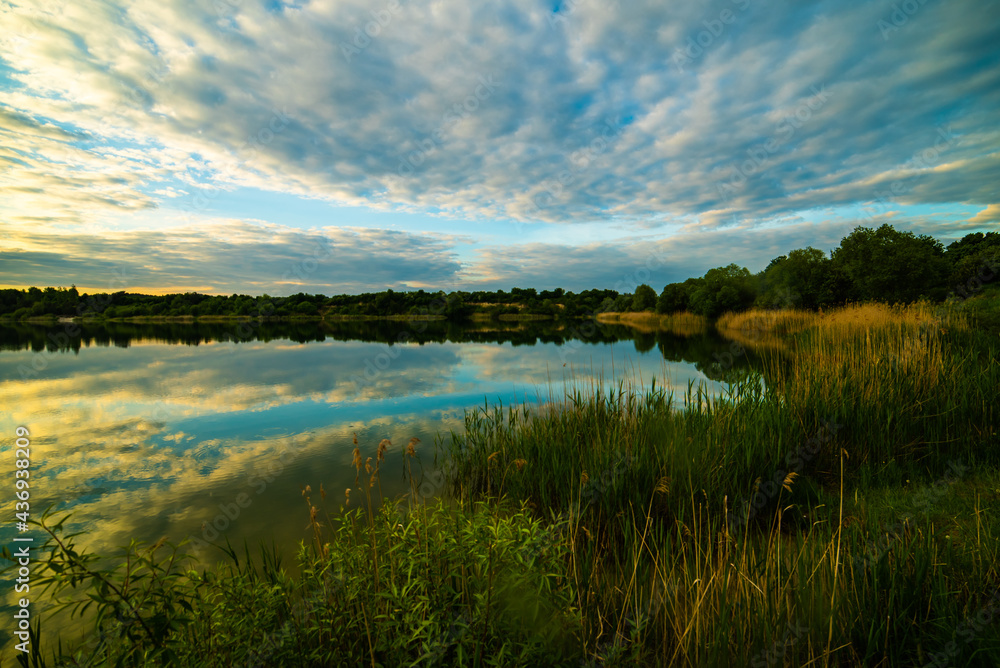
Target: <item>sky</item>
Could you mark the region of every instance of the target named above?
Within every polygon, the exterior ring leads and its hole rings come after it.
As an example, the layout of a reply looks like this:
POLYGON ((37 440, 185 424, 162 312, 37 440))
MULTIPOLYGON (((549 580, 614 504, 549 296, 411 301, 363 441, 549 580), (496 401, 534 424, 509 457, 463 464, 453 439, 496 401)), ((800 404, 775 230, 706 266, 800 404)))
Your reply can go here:
POLYGON ((0 287, 70 286, 93 292, 294 294, 426 289, 609 288, 627 292, 639 282, 657 288, 733 262, 758 272, 775 256, 810 245, 828 252, 856 226, 891 225, 949 242, 971 232, 1000 229, 1000 0, 882 0, 870 2, 531 0, 294 0, 3 1, 0 10, 0 287))

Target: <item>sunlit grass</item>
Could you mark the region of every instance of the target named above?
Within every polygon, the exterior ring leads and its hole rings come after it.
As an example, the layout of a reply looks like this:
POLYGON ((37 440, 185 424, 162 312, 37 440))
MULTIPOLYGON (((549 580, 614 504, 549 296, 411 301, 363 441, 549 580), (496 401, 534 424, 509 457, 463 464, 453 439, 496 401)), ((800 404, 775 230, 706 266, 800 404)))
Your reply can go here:
POLYGON ((642 312, 611 312, 597 314, 596 318, 598 322, 624 324, 644 333, 663 331, 671 333, 677 336, 688 337, 703 334, 708 331, 708 321, 706 317, 687 312, 679 312, 666 315, 648 311, 642 312))
MULTIPOLYGON (((692 383, 676 405, 661 383, 583 383, 545 405, 490 406, 467 413, 463 430, 448 438, 448 500, 422 500, 410 468, 418 444, 403 448, 384 441, 355 451, 356 486, 325 503, 326 491, 303 490, 309 540, 299 551, 301 577, 289 577, 273 557, 252 560, 228 548, 230 564, 214 569, 156 569, 138 548, 112 572, 77 573, 108 611, 104 627, 110 641, 92 651, 94 665, 163 665, 169 651, 180 665, 233 665, 255 660, 270 665, 485 665, 994 666, 1000 662, 1000 624, 985 623, 1000 611, 1000 441, 996 395, 1000 382, 1000 340, 952 313, 922 304, 908 307, 856 306, 828 313, 755 312, 722 318, 722 331, 766 332, 783 344, 764 353, 761 372, 743 374, 719 397, 692 383), (162 574, 148 605, 100 586, 100 576, 120 583, 131 563, 162 574), (387 456, 403 456, 412 489, 409 498, 381 505, 380 467, 387 456), (137 610, 149 628, 128 623, 137 610)), ((81 556, 53 549, 53 583, 81 556)))
MULTIPOLYGON (((999 444, 994 394, 1000 382, 997 342, 945 313, 940 319, 927 306, 891 307, 875 305, 822 314, 754 312, 726 318, 722 329, 745 326, 780 333, 786 355, 765 355, 764 383, 751 376, 735 384, 727 396, 711 398, 692 385, 680 410, 670 411, 670 396, 655 388, 617 387, 608 392, 571 392, 558 410, 540 416, 519 406, 469 414, 464 433, 455 435, 453 480, 459 497, 501 496, 528 501, 540 514, 574 518, 574 572, 590 598, 582 603, 589 637, 620 642, 644 660, 692 665, 748 664, 755 651, 782 648, 757 665, 801 665, 809 660, 838 665, 922 665, 951 641, 949 633, 1000 587, 996 564, 999 530, 993 515, 1000 492, 955 510, 947 522, 914 516, 881 541, 887 513, 883 504, 868 508, 864 495, 888 492, 922 511, 936 508, 943 497, 929 490, 996 476, 999 444), (808 628, 789 645, 782 644, 786 630, 808 628), (966 471, 958 483, 948 478, 955 470, 966 471), (512 461, 525 462, 516 474, 509 468, 512 461)), ((950 657, 951 665, 974 665, 1000 653, 996 630, 977 634, 981 654, 950 657)))

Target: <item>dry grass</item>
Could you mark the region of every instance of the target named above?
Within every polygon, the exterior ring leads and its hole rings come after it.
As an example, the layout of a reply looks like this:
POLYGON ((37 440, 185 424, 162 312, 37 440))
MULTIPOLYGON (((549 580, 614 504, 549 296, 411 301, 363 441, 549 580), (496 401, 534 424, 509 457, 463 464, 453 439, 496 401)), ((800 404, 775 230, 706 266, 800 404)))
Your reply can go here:
MULTIPOLYGON (((853 329, 870 329, 880 327, 923 326, 938 322, 940 309, 925 302, 908 305, 889 305, 878 303, 861 304, 819 313, 819 324, 826 329, 844 328, 853 329)), ((965 327, 965 323, 955 318, 950 319, 951 325, 965 327)))
POLYGON ((965 318, 955 313, 942 313, 940 308, 926 303, 907 305, 891 305, 871 303, 817 312, 801 310, 752 310, 744 312, 723 314, 715 324, 716 329, 725 336, 743 345, 757 349, 777 349, 788 350, 795 340, 790 336, 813 329, 823 341, 833 347, 852 344, 859 331, 906 338, 915 333, 927 334, 936 328, 945 331, 949 329, 966 330, 968 326, 965 318))
POLYGON ((597 314, 596 319, 600 322, 626 325, 644 333, 651 333, 661 331, 665 331, 678 336, 687 337, 705 333, 708 328, 708 321, 705 317, 688 312, 678 312, 667 316, 650 311, 643 312, 613 312, 597 314))
POLYGON ((947 370, 943 339, 949 330, 963 331, 969 328, 964 318, 924 303, 909 305, 889 305, 875 303, 849 306, 827 312, 754 310, 738 314, 726 313, 715 325, 721 333, 743 345, 758 350, 776 350, 794 354, 801 361, 787 372, 775 375, 783 383, 819 390, 824 400, 833 400, 844 388, 845 384, 862 389, 864 400, 875 401, 878 389, 886 389, 885 384, 876 382, 883 369, 888 368, 906 378, 922 398, 939 387, 947 370))
POLYGON ((744 346, 756 349, 787 349, 788 335, 800 332, 816 323, 818 315, 810 311, 800 310, 752 310, 740 313, 725 313, 716 321, 715 326, 720 333, 744 346))
MULTIPOLYGON (((465 436, 454 450, 459 493, 526 500, 543 515, 569 518, 577 608, 583 612, 588 653, 612 665, 924 665, 951 640, 955 625, 984 606, 997 581, 997 522, 984 521, 986 504, 959 485, 930 499, 950 463, 962 462, 980 472, 995 470, 996 450, 983 445, 996 440, 995 388, 1000 385, 995 339, 979 336, 954 317, 926 305, 898 306, 851 306, 828 313, 759 311, 725 316, 719 328, 765 347, 780 340, 791 355, 762 355, 764 384, 749 378, 720 400, 689 392, 682 409, 671 409, 671 399, 653 391, 638 395, 635 387, 573 395, 560 409, 531 417, 511 409, 467 417, 465 436), (911 528, 886 539, 884 528, 900 520, 900 508, 935 508, 948 522, 945 529, 932 517, 912 517, 911 528), (880 489, 888 501, 868 502, 865 495, 880 489), (518 475, 507 474, 515 460, 528 462, 518 475), (950 507, 953 493, 965 500, 950 507)), ((984 632, 977 640, 982 663, 954 661, 954 665, 990 665, 998 637, 984 632)), ((607 321, 653 321, 648 314, 614 315, 607 321)))
MULTIPOLYGON (((739 379, 724 397, 714 398, 690 385, 681 408, 663 387, 603 386, 598 380, 544 406, 495 406, 466 413, 464 432, 452 434, 448 502, 423 503, 410 465, 418 451, 416 438, 404 448, 382 440, 365 457, 358 446, 354 451, 355 493, 345 490, 346 513, 329 517, 304 488, 313 548, 300 547, 302 577, 293 580, 273 564, 260 576, 245 558, 219 580, 163 578, 165 614, 190 601, 197 612, 160 642, 181 657, 170 665, 247 665, 249 655, 270 665, 484 665, 873 666, 945 665, 976 666, 1000 666, 1000 629, 980 620, 1000 607, 992 597, 1000 581, 1000 523, 995 508, 1000 491, 997 389, 1000 385, 1000 358, 995 335, 965 330, 964 322, 925 306, 866 305, 826 313, 754 312, 724 317, 723 330, 784 336, 791 356, 764 355, 763 381, 739 379), (390 456, 403 456, 412 503, 381 503, 380 468, 390 456)), ((98 650, 123 665, 166 665, 149 660, 148 636, 132 634, 98 650)), ((91 586, 108 610, 121 611, 123 602, 91 586)), ((631 313, 625 320, 660 324, 662 317, 631 313)), ((66 550, 59 559, 82 560, 66 550)))

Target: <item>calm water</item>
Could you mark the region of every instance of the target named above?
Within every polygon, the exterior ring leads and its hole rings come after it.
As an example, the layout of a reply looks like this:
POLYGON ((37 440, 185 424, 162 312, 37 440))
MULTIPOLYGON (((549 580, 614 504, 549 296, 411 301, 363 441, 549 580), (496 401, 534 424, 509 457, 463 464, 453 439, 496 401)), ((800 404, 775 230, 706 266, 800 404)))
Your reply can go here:
MULTIPOLYGON (((409 490, 402 479, 402 449, 417 436, 424 494, 442 492, 435 476, 435 436, 462 430, 464 411, 480 406, 560 397, 568 385, 624 379, 674 388, 678 403, 689 381, 704 382, 713 393, 724 387, 720 373, 712 368, 713 355, 725 353, 730 344, 713 335, 684 338, 587 323, 499 325, 438 323, 379 323, 307 323, 130 325, 87 326, 77 333, 60 327, 0 325, 0 432, 9 458, 18 425, 31 430, 31 508, 36 517, 49 503, 74 512, 74 528, 87 532, 77 540, 93 549, 108 551, 135 538, 152 542, 165 535, 175 542, 187 537, 255 543, 273 537, 281 545, 295 545, 306 537, 307 507, 300 490, 311 484, 315 504, 321 483, 328 494, 327 506, 332 512, 343 503, 345 487, 355 488, 352 438, 356 433, 364 457, 373 456, 380 439, 389 438, 394 447, 383 470, 384 491, 392 496, 409 490)), ((3 522, 0 536, 6 545, 14 535, 12 524, 3 522)))

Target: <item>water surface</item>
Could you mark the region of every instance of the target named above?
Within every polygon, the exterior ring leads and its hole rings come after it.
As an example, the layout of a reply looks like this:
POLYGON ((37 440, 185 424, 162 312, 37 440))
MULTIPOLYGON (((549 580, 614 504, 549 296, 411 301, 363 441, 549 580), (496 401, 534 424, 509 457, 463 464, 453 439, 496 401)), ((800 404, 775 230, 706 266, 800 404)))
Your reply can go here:
MULTIPOLYGON (((165 536, 176 542, 188 537, 239 544, 267 539, 289 547, 307 538, 308 508, 301 489, 311 485, 314 504, 323 485, 331 512, 344 503, 345 489, 354 488, 352 501, 360 501, 352 459, 355 434, 364 457, 373 456, 381 438, 394 444, 383 467, 383 491, 392 497, 410 490, 402 478, 403 449, 412 437, 418 438, 419 489, 425 496, 442 492, 435 460, 435 442, 463 429, 464 412, 480 406, 560 398, 568 387, 622 381, 673 388, 678 402, 690 383, 704 383, 711 393, 722 390, 725 371, 712 365, 730 346, 714 334, 686 338, 588 322, 503 324, 499 323, 305 322, 225 323, 0 325, 0 434, 12 446, 16 426, 28 427, 32 440, 31 498, 33 514, 50 504, 75 512, 73 527, 87 532, 77 540, 92 549, 108 551, 135 538, 151 542, 165 536)), ((7 522, 1 533, 5 545, 15 533, 7 522)))

